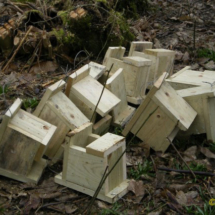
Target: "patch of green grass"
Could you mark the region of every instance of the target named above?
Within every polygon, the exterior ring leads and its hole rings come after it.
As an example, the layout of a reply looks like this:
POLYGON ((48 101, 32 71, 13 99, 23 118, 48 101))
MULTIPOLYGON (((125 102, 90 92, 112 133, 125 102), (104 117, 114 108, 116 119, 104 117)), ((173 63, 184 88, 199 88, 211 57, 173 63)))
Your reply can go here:
POLYGON ((215 153, 215 142, 211 143, 210 142, 209 149, 210 151, 214 153, 215 153))
POLYGON ((34 108, 38 105, 39 101, 35 98, 26 98, 28 99, 24 99, 23 102, 23 107, 26 111, 28 108, 34 108))
POLYGON ((9 90, 9 89, 7 85, 3 86, 0 85, 0 95, 4 93, 6 94, 9 90))
MULTIPOLYGON (((197 162, 191 162, 189 165, 190 169, 194 171, 207 171, 207 169, 205 165, 196 163, 197 162)), ((188 169, 186 166, 185 169, 188 169)))
POLYGON ((151 162, 147 160, 144 160, 146 161, 142 164, 139 163, 137 167, 136 168, 132 168, 130 171, 130 176, 136 180, 138 180, 141 176, 142 175, 148 175, 153 177, 154 175, 155 174, 150 172, 153 171, 153 166, 152 162, 151 162))
POLYGON ((205 57, 210 58, 210 59, 215 61, 215 52, 214 51, 209 49, 203 48, 204 49, 199 49, 197 52, 197 56, 200 57, 205 57))
POLYGON ((196 205, 188 207, 185 207, 186 211, 186 214, 201 215, 214 215, 215 213, 215 206, 213 206, 209 205, 209 202, 205 202, 203 208, 200 208, 202 207, 196 205))
POLYGON ((5 210, 4 206, 3 208, 1 204, 0 206, 0 214, 4 214, 5 210))
POLYGON ((117 202, 115 202, 112 207, 108 209, 104 209, 101 211, 101 215, 119 215, 123 213, 119 212, 119 209, 123 206, 117 202))
POLYGON ((122 135, 122 131, 123 131, 122 127, 116 127, 115 126, 114 131, 113 133, 117 135, 122 135))

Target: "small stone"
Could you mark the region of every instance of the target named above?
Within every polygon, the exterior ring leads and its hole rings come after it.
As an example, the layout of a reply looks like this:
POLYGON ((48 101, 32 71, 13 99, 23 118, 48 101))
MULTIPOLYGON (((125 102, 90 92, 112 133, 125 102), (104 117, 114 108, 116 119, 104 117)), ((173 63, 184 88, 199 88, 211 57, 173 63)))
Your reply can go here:
POLYGON ((161 27, 159 23, 154 23, 154 28, 160 28, 161 27))
POLYGON ((210 70, 215 70, 215 64, 213 60, 210 61, 206 64, 204 66, 205 69, 210 70))
POLYGON ((199 65, 200 64, 196 63, 192 65, 191 66, 191 70, 195 70, 199 69, 199 65))
POLYGON ((181 61, 183 56, 183 53, 179 51, 176 51, 175 58, 176 61, 181 61))
POLYGON ((160 42, 156 37, 154 40, 154 47, 157 48, 157 49, 162 47, 160 42))
POLYGON ((185 52, 185 53, 182 58, 182 59, 184 63, 188 63, 190 59, 190 57, 188 52, 185 52))

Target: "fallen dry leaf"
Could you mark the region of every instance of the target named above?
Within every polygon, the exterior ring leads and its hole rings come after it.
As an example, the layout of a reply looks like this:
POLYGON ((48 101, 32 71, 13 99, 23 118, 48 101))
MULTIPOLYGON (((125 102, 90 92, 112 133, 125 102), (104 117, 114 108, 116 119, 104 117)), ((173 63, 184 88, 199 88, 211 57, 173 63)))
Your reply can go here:
POLYGON ((37 209, 39 207, 40 203, 40 199, 37 195, 33 194, 31 194, 29 199, 27 203, 25 205, 23 210, 23 214, 30 214, 30 211, 33 209, 37 209))
POLYGON ((205 155, 207 158, 211 158, 215 159, 215 154, 211 152, 208 148, 204 147, 200 147, 200 149, 201 153, 205 155))
POLYGON ((71 214, 78 210, 78 208, 74 205, 65 205, 65 211, 67 214, 71 214))
POLYGON ((133 180, 130 180, 128 188, 128 190, 133 192, 134 193, 136 197, 143 196, 144 196, 145 192, 145 188, 146 189, 143 183, 143 181, 136 181, 132 179, 133 180))
POLYGON ((183 191, 179 191, 178 193, 177 191, 176 198, 177 202, 183 206, 186 205, 187 201, 187 198, 184 192, 183 191))
POLYGON ((202 58, 198 58, 198 63, 201 65, 203 65, 209 61, 210 59, 206 57, 200 57, 202 58))
POLYGON ((190 186, 193 186, 190 184, 172 184, 168 186, 168 189, 172 190, 181 191, 179 190, 183 191, 187 190, 190 186))
POLYGON ((178 203, 178 202, 175 197, 170 191, 166 190, 165 193, 166 196, 172 203, 177 205, 178 203))
POLYGON ((164 172, 159 172, 157 171, 156 173, 155 186, 157 189, 162 188, 164 188, 166 186, 166 182, 165 177, 166 173, 164 172))
POLYGON ((142 164, 143 162, 143 160, 141 156, 133 156, 129 154, 127 154, 126 157, 126 165, 129 166, 135 166, 139 164, 142 164))
POLYGON ((33 66, 30 70, 30 74, 31 73, 37 74, 42 72, 43 73, 52 72, 56 71, 59 66, 58 65, 58 64, 52 61, 46 61, 44 62, 40 62, 38 65, 38 63, 33 66))
POLYGON ((96 201, 98 207, 102 209, 108 209, 109 207, 107 204, 101 201, 96 201))
POLYGON ((193 199, 197 197, 199 195, 197 191, 190 191, 186 193, 185 194, 187 198, 192 198, 193 199))
POLYGON ((162 211, 161 209, 160 211, 152 212, 151 212, 146 215, 160 215, 162 211))
POLYGON ((185 52, 185 53, 182 58, 182 61, 185 63, 189 63, 190 59, 190 56, 188 52, 185 52))
POLYGON ((150 155, 150 146, 148 144, 141 142, 143 143, 138 144, 139 147, 141 147, 144 153, 144 155, 147 159, 150 155))
POLYGON ((215 196, 215 188, 214 187, 210 187, 210 193, 215 196))
POLYGON ((65 205, 63 203, 59 204, 54 204, 54 202, 52 206, 52 203, 48 203, 50 204, 46 207, 49 209, 50 209, 54 210, 63 214, 65 213, 65 205))
POLYGON ((184 160, 187 161, 192 161, 196 159, 197 147, 198 146, 193 146, 189 148, 184 152, 184 160))
POLYGON ((47 193, 41 194, 38 196, 42 199, 52 199, 60 196, 63 194, 60 192, 57 192, 53 193, 49 193, 45 194, 47 193))
POLYGON ((59 198, 55 198, 56 201, 62 202, 77 198, 79 196, 76 194, 70 194, 62 196, 62 192, 61 195, 59 198))

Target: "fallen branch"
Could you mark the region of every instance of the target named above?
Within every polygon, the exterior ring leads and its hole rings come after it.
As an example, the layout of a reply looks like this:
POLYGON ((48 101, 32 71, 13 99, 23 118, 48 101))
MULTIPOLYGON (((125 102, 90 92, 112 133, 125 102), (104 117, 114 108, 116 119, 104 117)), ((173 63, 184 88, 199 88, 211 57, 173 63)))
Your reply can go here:
POLYGON ((15 57, 22 45, 30 32, 32 30, 33 26, 31 26, 27 32, 22 40, 17 48, 14 52, 14 53, 10 59, 7 63, 2 70, 2 73, 5 71, 11 62, 15 57))
POLYGON ((190 168, 189 166, 183 158, 177 149, 169 138, 167 136, 167 138, 169 142, 177 153, 187 167, 192 175, 193 175, 194 179, 196 179, 196 175, 194 173, 190 168))
MULTIPOLYGON (((159 170, 170 172, 176 172, 188 174, 193 174, 189 171, 191 170, 182 170, 174 169, 163 167, 157 167, 158 171, 159 170)), ((210 176, 215 176, 215 174, 211 172, 196 171, 192 171, 195 175, 199 175, 210 176)))
POLYGON ((23 14, 24 13, 23 10, 22 10, 16 5, 12 2, 11 1, 7 1, 7 4, 11 5, 19 12, 23 14))

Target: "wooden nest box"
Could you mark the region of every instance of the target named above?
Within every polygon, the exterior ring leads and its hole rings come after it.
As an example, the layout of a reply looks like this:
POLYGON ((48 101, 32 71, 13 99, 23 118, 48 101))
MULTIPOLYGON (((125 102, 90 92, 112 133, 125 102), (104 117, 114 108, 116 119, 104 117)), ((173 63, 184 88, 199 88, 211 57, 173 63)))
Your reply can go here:
POLYGON ((152 44, 153 43, 144 41, 145 42, 132 42, 130 47, 129 56, 136 56, 151 60, 152 62, 150 69, 149 77, 148 79, 147 88, 150 89, 157 80, 163 73, 163 72, 167 72, 170 76, 173 72, 174 62, 175 56, 175 52, 171 50, 165 49, 152 49, 152 44))
MULTIPOLYGON (((95 134, 92 134, 92 123, 86 123, 86 124, 76 129, 69 133, 66 139, 66 143, 64 153, 63 172, 55 177, 55 182, 86 194, 92 196, 93 196, 104 174, 106 168, 108 165, 108 170, 110 170, 118 159, 122 154, 125 149, 125 139, 124 137, 109 133, 107 133, 101 137, 95 134)), ((119 162, 114 169, 107 178, 104 184, 97 197, 97 198, 110 203, 114 202, 127 193, 128 181, 126 178, 126 160, 125 153, 119 162)))
POLYGON ((214 85, 215 79, 215 72, 213 71, 206 70, 204 71, 203 72, 190 70, 190 66, 187 66, 173 75, 167 79, 166 80, 175 90, 188 89, 186 88, 201 87, 199 86, 205 87, 209 87, 214 85))
POLYGON ((41 158, 47 148, 48 145, 54 134, 56 127, 21 109, 22 100, 18 98, 9 109, 4 116, 2 124, 0 126, 0 174, 7 177, 20 181, 25 182, 32 182, 37 183, 39 180, 46 165, 46 161, 41 158))
POLYGON ((165 80, 167 73, 164 73, 157 81, 147 95, 145 99, 139 107, 132 118, 126 126, 122 133, 125 135, 130 131, 138 137, 156 151, 160 151, 164 152, 168 147, 170 143, 167 138, 167 137, 172 141, 176 135, 179 129, 186 131, 190 126, 196 117, 196 113, 193 109, 184 99, 179 96, 176 92, 165 80))
POLYGON ((215 142, 215 90, 214 86, 200 86, 202 87, 197 87, 179 90, 177 90, 177 92, 182 98, 186 100, 189 104, 197 113, 198 114, 196 118, 193 123, 187 131, 179 132, 180 137, 186 137, 193 134, 199 134, 206 133, 207 135, 207 139, 212 141, 215 142))
MULTIPOLYGON (((92 116, 98 102, 101 94, 103 90, 103 85, 93 78, 90 74, 91 67, 87 64, 81 68, 71 75, 70 75, 67 83, 66 94, 72 101, 75 101, 75 103, 84 114, 91 119, 92 116)), ((101 99, 97 107, 96 111, 99 115, 103 117, 107 115, 120 101, 116 96, 107 89, 104 89, 101 99)))
POLYGON ((35 111, 34 114, 40 118, 56 126, 57 129, 46 151, 45 155, 51 159, 54 163, 59 159, 63 153, 63 150, 61 146, 68 132, 80 126, 89 121, 88 119, 76 106, 62 91, 66 84, 62 79, 54 84, 47 88, 45 93, 35 111))
POLYGON ((109 48, 106 53, 103 63, 106 67, 108 69, 110 69, 113 64, 113 66, 111 72, 115 73, 118 69, 122 68, 125 81, 126 94, 127 96, 127 101, 134 104, 140 104, 143 100, 145 96, 145 93, 147 85, 149 73, 150 72, 151 60, 149 60, 145 58, 133 56, 125 57, 123 57, 125 51, 125 47, 109 47, 109 48))
POLYGON ((84 114, 90 121, 95 123, 93 127, 94 133, 101 134, 105 133, 109 127, 111 122, 112 118, 109 114, 120 102, 120 99, 118 98, 95 79, 99 78, 105 71, 105 67, 101 65, 97 64, 91 62, 91 63, 84 66, 79 69, 69 77, 66 90, 66 94, 69 98, 84 114), (95 124, 96 117, 96 113, 103 118, 97 122, 95 124), (101 97, 102 91, 103 93, 101 97), (99 105, 98 103, 99 100, 99 105))

